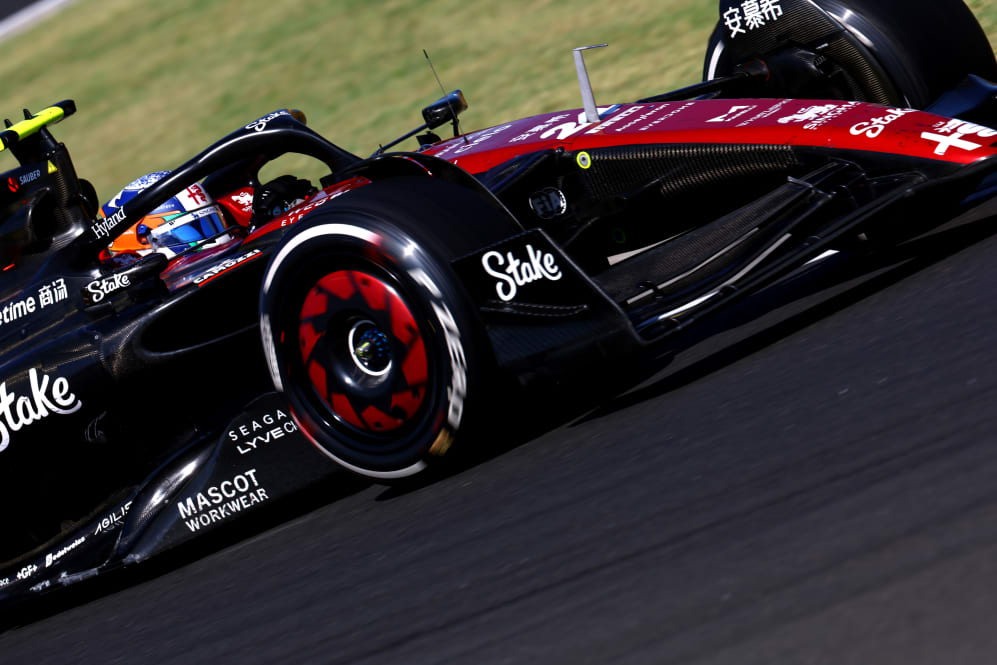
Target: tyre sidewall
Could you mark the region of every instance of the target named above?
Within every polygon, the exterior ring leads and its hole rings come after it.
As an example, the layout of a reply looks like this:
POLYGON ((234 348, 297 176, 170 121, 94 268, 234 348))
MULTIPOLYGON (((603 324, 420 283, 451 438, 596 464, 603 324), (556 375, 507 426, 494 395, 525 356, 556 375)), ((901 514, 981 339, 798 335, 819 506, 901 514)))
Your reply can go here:
POLYGON ((468 302, 451 269, 432 247, 374 212, 344 208, 320 209, 287 236, 267 267, 261 298, 261 325, 268 365, 277 386, 284 392, 301 429, 323 453, 353 472, 385 480, 408 477, 422 471, 430 460, 446 453, 459 433, 466 429, 474 402, 467 389, 479 379, 478 326, 468 302), (388 452, 367 453, 362 450, 375 445, 379 437, 357 434, 354 441, 348 428, 332 421, 316 407, 310 385, 301 383, 303 368, 298 360, 296 322, 305 291, 320 273, 338 268, 370 271, 391 282, 414 316, 425 344, 429 369, 424 404, 414 423, 391 439, 388 452))

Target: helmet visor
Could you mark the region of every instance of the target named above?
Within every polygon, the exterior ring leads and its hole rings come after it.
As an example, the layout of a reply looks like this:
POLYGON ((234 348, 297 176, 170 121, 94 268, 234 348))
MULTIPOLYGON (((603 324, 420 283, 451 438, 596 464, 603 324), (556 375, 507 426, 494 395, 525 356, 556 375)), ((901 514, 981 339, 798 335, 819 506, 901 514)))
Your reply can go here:
POLYGON ((161 225, 151 230, 149 237, 150 246, 154 249, 161 249, 166 248, 178 253, 194 247, 223 233, 226 227, 219 209, 214 204, 188 213, 184 213, 168 219, 161 225))

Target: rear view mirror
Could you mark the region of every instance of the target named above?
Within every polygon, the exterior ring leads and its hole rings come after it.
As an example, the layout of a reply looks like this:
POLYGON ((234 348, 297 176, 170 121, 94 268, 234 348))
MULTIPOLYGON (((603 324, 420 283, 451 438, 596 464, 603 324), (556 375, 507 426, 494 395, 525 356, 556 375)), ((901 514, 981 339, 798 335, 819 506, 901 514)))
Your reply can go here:
POLYGON ((455 122, 460 113, 467 109, 468 105, 461 90, 455 90, 422 109, 422 115, 428 129, 435 129, 449 122, 455 122))

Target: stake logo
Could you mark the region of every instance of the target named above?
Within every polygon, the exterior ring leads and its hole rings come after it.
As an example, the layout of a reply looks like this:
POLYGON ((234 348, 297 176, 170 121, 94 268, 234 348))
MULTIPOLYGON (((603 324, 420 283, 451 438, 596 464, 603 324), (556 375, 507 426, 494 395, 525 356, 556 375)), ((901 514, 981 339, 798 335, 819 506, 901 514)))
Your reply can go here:
POLYGON ((57 377, 53 380, 46 374, 42 374, 39 381, 39 372, 32 367, 29 371, 30 396, 8 392, 6 382, 0 383, 0 451, 6 450, 10 442, 10 433, 18 431, 53 414, 66 415, 74 413, 82 407, 82 402, 71 392, 68 380, 63 377, 57 377))
POLYGON ((526 247, 527 256, 525 261, 518 258, 510 251, 504 256, 496 251, 487 252, 482 258, 482 265, 486 273, 497 279, 495 286, 498 297, 505 302, 513 300, 518 292, 518 288, 532 282, 544 279, 552 281, 560 280, 563 275, 553 254, 536 250, 529 243, 526 247))
POLYGON ((88 283, 85 288, 84 297, 88 299, 90 303, 97 303, 103 300, 107 296, 116 291, 126 288, 131 284, 128 275, 116 274, 111 276, 88 283))
POLYGON ((886 115, 858 123, 849 130, 851 134, 857 136, 865 136, 869 138, 876 138, 885 130, 886 126, 892 123, 903 116, 915 111, 912 109, 891 109, 886 115))
POLYGON ((292 114, 285 110, 280 111, 274 112, 258 119, 246 125, 245 129, 259 132, 264 130, 269 122, 281 116, 288 116, 292 114))

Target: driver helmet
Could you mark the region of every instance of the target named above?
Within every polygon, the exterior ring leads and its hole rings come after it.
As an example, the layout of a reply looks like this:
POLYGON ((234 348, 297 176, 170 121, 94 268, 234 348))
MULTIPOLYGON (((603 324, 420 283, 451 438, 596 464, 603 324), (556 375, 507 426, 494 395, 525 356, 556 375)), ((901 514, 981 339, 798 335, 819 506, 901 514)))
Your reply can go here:
MULTIPOLYGON (((232 237, 226 230, 224 214, 208 193, 199 184, 195 183, 165 201, 137 223, 118 236, 108 247, 111 256, 126 252, 143 256, 156 251, 171 258, 194 247, 203 248, 230 241, 232 237)), ((139 178, 125 186, 118 194, 100 208, 97 217, 102 218, 113 216, 121 206, 170 173, 169 171, 157 171, 139 178)))

